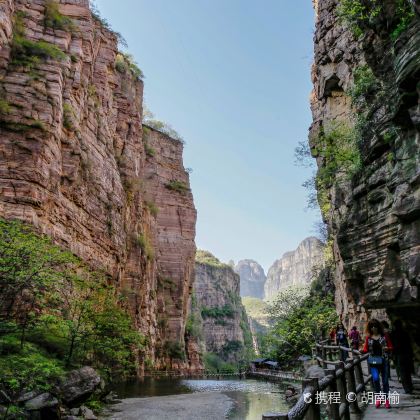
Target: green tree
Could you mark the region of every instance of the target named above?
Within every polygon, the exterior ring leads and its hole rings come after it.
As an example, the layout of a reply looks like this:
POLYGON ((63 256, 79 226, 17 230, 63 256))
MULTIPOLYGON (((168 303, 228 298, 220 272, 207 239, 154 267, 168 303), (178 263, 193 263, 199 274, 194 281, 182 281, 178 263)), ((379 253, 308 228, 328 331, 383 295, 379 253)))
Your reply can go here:
POLYGON ((311 354, 311 350, 316 341, 318 340, 337 323, 337 316, 331 295, 321 296, 314 294, 310 295, 308 290, 298 289, 288 289, 278 295, 276 299, 270 306, 269 311, 273 324, 267 337, 264 341, 266 347, 265 352, 269 355, 286 364, 293 363, 300 355, 307 354, 311 354))
MULTIPOLYGON (((66 368, 86 364, 93 366, 110 376, 126 376, 135 373, 135 354, 142 350, 143 337, 133 328, 132 321, 124 306, 124 302, 117 291, 103 273, 91 270, 72 254, 52 244, 49 238, 36 234, 32 228, 20 222, 0 219, 0 365, 10 365, 10 376, 17 378, 20 360, 28 356, 28 351, 35 362, 41 357, 52 360, 53 366, 58 362, 66 368)), ((2 386, 8 389, 14 383, 10 382, 2 386)), ((28 369, 21 372, 30 373, 28 369)), ((25 383, 24 377, 21 382, 25 383)))
POLYGON ((49 238, 35 234, 31 228, 18 221, 6 221, 0 218, 0 325, 12 321, 16 322, 21 338, 21 346, 23 346, 28 328, 36 324, 43 310, 47 294, 52 290, 54 284, 65 277, 68 265, 77 261, 70 253, 62 250, 52 244, 49 238))

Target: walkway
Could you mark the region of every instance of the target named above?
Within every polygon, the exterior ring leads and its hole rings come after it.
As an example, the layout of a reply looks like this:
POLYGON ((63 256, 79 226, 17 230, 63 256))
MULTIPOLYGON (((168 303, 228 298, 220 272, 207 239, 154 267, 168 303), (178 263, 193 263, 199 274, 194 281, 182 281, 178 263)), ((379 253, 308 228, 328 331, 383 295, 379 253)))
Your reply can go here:
POLYGON ((391 370, 390 390, 391 392, 396 391, 400 394, 400 400, 398 405, 393 405, 391 409, 388 410, 383 407, 378 409, 373 405, 368 405, 364 411, 362 418, 368 420, 374 419, 389 420, 420 420, 420 377, 413 378, 413 381, 415 390, 413 395, 409 395, 405 394, 401 384, 398 382, 395 370, 391 370))

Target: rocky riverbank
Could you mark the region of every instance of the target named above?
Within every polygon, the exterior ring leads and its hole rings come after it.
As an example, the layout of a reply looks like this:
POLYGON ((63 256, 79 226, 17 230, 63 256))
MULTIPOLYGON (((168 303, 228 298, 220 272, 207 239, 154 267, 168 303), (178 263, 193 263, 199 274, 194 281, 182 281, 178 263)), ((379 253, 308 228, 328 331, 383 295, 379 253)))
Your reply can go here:
POLYGON ((233 402, 226 394, 219 392, 204 392, 200 393, 154 397, 142 398, 131 398, 125 399, 119 403, 112 406, 100 417, 101 419, 124 420, 135 420, 139 419, 158 420, 169 418, 176 418, 186 420, 219 420, 225 418, 228 412, 233 406, 233 402))

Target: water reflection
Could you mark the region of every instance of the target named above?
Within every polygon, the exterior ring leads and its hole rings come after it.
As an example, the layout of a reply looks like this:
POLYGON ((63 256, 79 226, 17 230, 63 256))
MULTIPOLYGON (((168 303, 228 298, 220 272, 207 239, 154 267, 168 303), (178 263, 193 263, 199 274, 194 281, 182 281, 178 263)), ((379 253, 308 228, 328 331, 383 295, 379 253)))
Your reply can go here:
POLYGON ((147 378, 142 381, 138 381, 121 384, 115 390, 120 398, 138 397, 161 396, 200 392, 222 392, 231 398, 234 402, 234 406, 228 415, 228 419, 235 420, 260 420, 263 412, 270 411, 280 411, 287 412, 290 407, 286 402, 284 396, 284 391, 289 383, 272 383, 258 380, 248 379, 244 380, 234 379, 208 380, 198 379, 181 379, 155 378, 147 378))

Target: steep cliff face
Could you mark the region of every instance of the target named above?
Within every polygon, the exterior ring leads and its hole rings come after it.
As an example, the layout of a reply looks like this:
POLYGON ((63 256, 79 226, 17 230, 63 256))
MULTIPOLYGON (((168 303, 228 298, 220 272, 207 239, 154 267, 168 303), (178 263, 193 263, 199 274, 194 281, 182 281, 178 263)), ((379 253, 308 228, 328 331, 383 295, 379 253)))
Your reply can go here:
POLYGON ((142 100, 143 84, 130 61, 118 53, 117 36, 92 15, 87 0, 61 0, 57 19, 47 19, 47 1, 8 0, 1 3, 0 40, 0 215, 7 218, 18 218, 30 223, 94 267, 103 269, 126 297, 135 324, 148 338, 145 353, 138 356, 141 362, 147 359, 158 367, 168 366, 181 369, 200 368, 194 346, 190 344, 185 348, 184 333, 189 291, 191 287, 195 248, 194 242, 196 213, 187 175, 182 164, 182 144, 161 133, 142 127, 142 100), (193 367, 184 356, 185 352, 195 361, 193 367), (167 287, 169 279, 173 289, 167 287))
POLYGON ((310 132, 311 149, 318 162, 318 198, 330 232, 336 269, 335 277, 337 309, 347 326, 353 323, 364 324, 369 315, 383 317, 385 309, 390 319, 402 318, 412 335, 413 343, 420 343, 420 327, 418 313, 420 306, 418 287, 420 283, 420 162, 419 134, 420 26, 419 16, 411 8, 414 2, 385 1, 375 6, 365 6, 364 19, 352 13, 351 3, 332 0, 317 0, 316 5, 315 61, 312 74, 314 86, 312 101, 313 122, 310 132), (343 136, 326 133, 334 122, 342 126, 347 125, 354 141, 350 155, 339 157, 343 147, 343 136))
POLYGON ((264 286, 266 279, 266 277, 263 269, 255 260, 246 259, 238 262, 234 269, 234 270, 240 277, 240 292, 241 296, 248 296, 257 298, 262 299, 264 295, 264 286))
POLYGON ((268 271, 267 278, 264 288, 265 299, 273 299, 278 293, 278 292, 292 286, 302 286, 310 284, 312 271, 315 266, 321 266, 323 263, 323 243, 314 237, 309 237, 301 242, 295 251, 288 252, 283 255, 281 259, 275 261, 268 271))
POLYGON ((202 352, 216 354, 224 360, 231 362, 237 362, 243 359, 247 351, 252 348, 252 338, 249 327, 248 319, 240 298, 240 279, 230 266, 222 263, 209 253, 205 253, 212 258, 199 258, 195 265, 195 277, 192 295, 192 312, 198 333, 201 338, 202 352))

